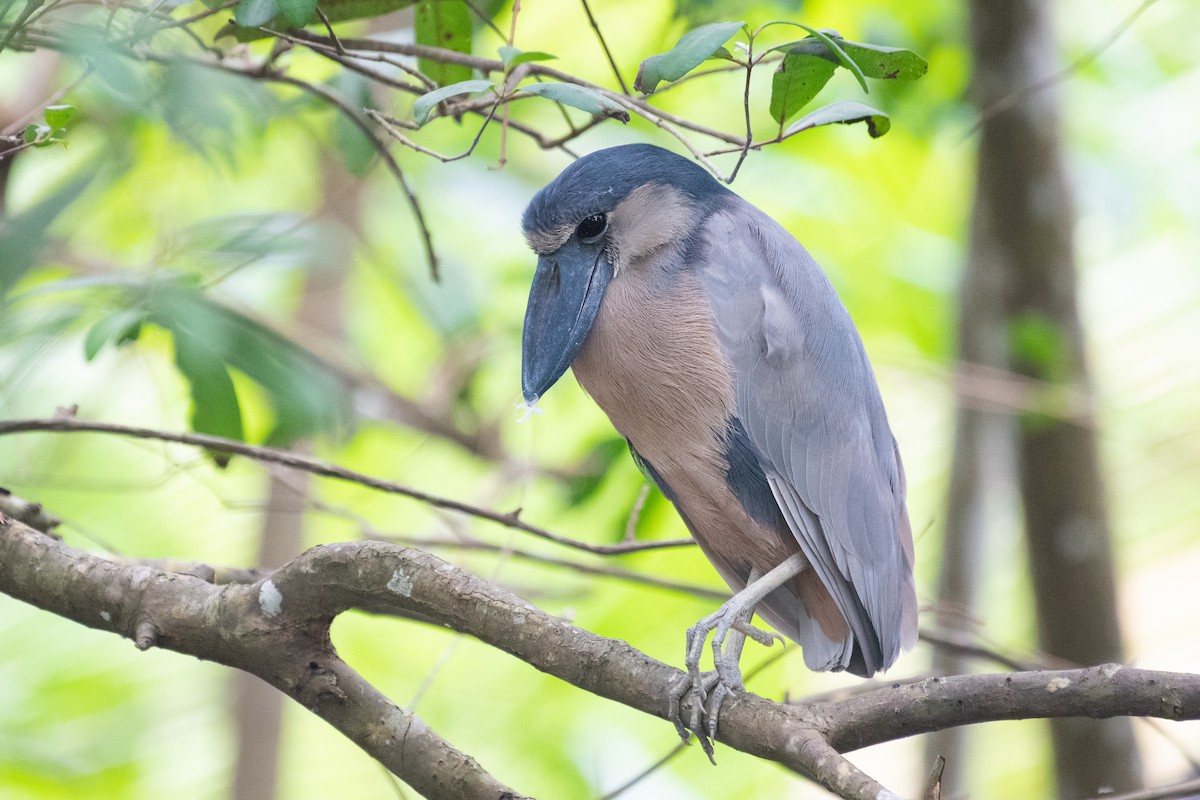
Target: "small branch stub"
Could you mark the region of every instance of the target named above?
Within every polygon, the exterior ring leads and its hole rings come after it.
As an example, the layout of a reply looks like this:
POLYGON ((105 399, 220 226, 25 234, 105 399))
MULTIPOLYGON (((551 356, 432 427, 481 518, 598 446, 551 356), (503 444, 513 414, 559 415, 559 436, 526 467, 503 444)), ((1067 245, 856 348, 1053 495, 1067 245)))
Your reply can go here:
POLYGON ((158 632, 153 623, 147 620, 143 620, 136 625, 134 636, 134 644, 140 650, 144 651, 156 646, 158 639, 158 632))

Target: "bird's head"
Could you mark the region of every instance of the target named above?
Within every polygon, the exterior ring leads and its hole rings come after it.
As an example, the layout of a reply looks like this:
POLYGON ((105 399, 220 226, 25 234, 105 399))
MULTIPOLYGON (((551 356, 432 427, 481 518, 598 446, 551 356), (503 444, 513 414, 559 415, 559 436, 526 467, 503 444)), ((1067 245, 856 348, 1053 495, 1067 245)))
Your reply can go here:
POLYGON ((523 216, 525 238, 538 257, 524 322, 522 362, 522 394, 532 404, 566 372, 585 342, 600 309, 609 284, 627 271, 651 267, 658 262, 652 257, 670 246, 682 247, 693 238, 712 204, 728 193, 706 170, 688 159, 655 146, 640 144, 605 149, 578 159, 534 197, 523 216))

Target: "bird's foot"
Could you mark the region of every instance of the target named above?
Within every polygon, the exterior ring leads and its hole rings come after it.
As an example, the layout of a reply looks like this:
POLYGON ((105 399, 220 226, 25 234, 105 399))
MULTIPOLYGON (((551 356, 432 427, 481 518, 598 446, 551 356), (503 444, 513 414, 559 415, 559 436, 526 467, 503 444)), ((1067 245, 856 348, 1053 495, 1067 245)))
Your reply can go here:
POLYGON ((714 760, 713 742, 715 738, 721 707, 728 697, 745 691, 739 661, 745 638, 749 637, 766 646, 770 646, 778 636, 758 629, 749 624, 755 604, 748 605, 731 601, 715 613, 704 619, 688 630, 685 660, 687 675, 672 692, 668 713, 682 740, 689 741, 689 731, 694 732, 710 761, 714 760), (703 674, 699 668, 700 658, 710 632, 713 636, 712 645, 715 670, 703 674), (682 716, 682 702, 689 694, 693 696, 689 718, 686 724, 682 716))
POLYGON ((685 744, 690 743, 692 731, 695 731, 702 748, 711 761, 715 764, 713 746, 703 724, 703 713, 708 692, 719 682, 718 674, 714 671, 701 673, 697 670, 695 677, 690 672, 684 675, 677 685, 672 688, 669 698, 668 718, 674 723, 677 733, 685 744), (682 704, 689 695, 693 695, 692 710, 687 723, 684 722, 682 704))

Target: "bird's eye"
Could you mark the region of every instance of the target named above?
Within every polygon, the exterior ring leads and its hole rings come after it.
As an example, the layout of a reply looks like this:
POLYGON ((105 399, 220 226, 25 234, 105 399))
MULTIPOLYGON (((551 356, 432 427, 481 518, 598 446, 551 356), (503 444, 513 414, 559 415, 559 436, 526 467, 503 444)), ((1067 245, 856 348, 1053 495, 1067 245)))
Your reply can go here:
POLYGON ((576 233, 579 239, 585 242, 590 242, 594 241, 604 234, 607 228, 607 217, 603 214, 595 214, 584 219, 576 228, 576 233))

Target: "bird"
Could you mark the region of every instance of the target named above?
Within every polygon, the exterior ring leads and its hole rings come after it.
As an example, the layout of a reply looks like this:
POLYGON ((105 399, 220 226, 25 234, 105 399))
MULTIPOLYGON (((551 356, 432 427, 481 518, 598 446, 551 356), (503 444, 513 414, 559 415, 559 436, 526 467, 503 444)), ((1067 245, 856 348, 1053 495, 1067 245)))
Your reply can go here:
POLYGON ((738 664, 745 635, 770 644, 773 639, 747 624, 755 612, 801 647, 806 666, 815 671, 846 671, 865 678, 890 667, 917 639, 913 541, 906 507, 904 469, 870 363, 855 325, 823 271, 796 238, 765 213, 719 182, 699 163, 662 148, 641 142, 603 149, 578 158, 533 197, 521 218, 525 239, 537 257, 522 333, 522 394, 531 408, 569 369, 627 442, 634 460, 677 510, 700 549, 735 594, 732 599, 688 631, 685 658, 688 675, 670 705, 681 737, 695 731, 709 756, 722 700, 744 689, 738 664), (698 670, 704 644, 711 632, 716 670, 706 676, 698 670), (698 696, 688 725, 679 717, 680 699, 691 691, 698 696))

